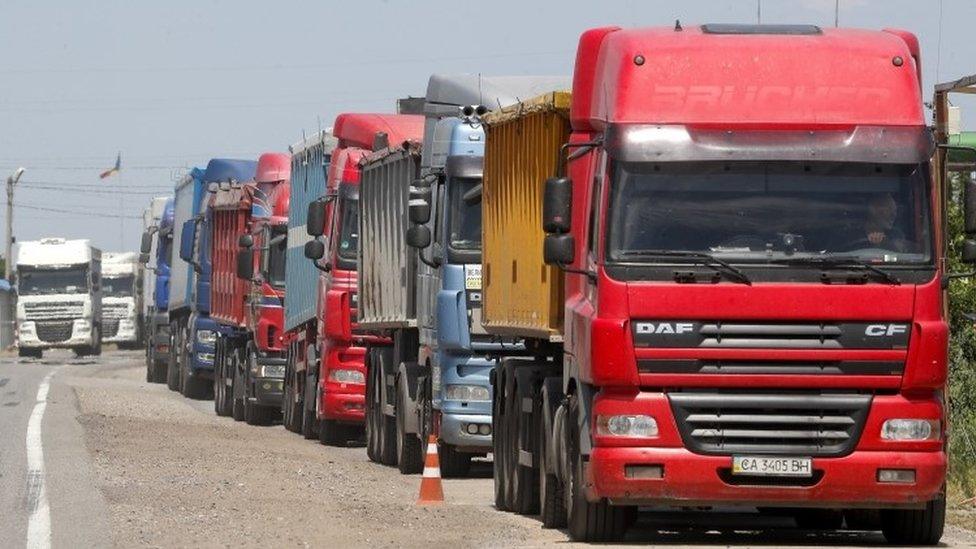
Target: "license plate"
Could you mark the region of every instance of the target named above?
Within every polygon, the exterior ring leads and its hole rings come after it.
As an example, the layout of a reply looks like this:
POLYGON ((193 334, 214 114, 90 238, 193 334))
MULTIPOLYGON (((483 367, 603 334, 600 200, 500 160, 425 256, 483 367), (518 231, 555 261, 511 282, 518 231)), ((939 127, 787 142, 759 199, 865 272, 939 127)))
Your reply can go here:
POLYGON ((812 477, 812 459, 800 457, 749 456, 733 456, 732 473, 737 475, 770 476, 812 477))
POLYGON ((285 365, 265 365, 263 373, 264 377, 275 378, 283 378, 285 374, 285 365))

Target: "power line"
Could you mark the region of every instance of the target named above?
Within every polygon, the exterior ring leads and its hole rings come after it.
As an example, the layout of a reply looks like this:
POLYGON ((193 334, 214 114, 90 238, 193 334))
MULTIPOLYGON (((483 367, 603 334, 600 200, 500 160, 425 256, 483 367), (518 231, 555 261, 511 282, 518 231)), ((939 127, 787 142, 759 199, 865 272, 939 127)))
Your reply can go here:
POLYGON ((411 63, 435 63, 449 61, 461 61, 491 59, 532 57, 559 55, 571 55, 572 51, 541 51, 536 52, 501 53, 495 54, 482 54, 434 57, 417 57, 393 59, 382 59, 354 60, 317 64, 230 66, 223 65, 207 66, 157 67, 140 66, 136 67, 76 67, 54 68, 10 68, 0 69, 0 73, 9 74, 83 73, 141 73, 150 72, 154 73, 175 72, 253 72, 330 69, 341 67, 350 67, 397 65, 411 63))
POLYGON ((88 211, 72 210, 46 207, 19 203, 15 203, 14 208, 55 213, 74 214, 88 214, 88 216, 95 215, 104 218, 112 218, 116 219, 120 218, 129 219, 142 219, 142 216, 138 215, 132 215, 130 216, 108 213, 88 211))
POLYGON ((29 190, 56 190, 60 192, 78 193, 85 194, 102 194, 134 196, 157 196, 166 191, 133 191, 122 189, 100 189, 64 186, 27 184, 22 186, 29 190))

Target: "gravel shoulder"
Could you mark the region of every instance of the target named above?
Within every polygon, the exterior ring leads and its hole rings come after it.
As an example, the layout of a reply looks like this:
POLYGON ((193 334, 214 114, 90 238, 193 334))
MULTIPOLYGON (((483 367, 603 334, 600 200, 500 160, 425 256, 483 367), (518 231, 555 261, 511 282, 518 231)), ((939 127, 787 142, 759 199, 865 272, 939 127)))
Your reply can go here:
MULTIPOLYGON (((211 401, 189 401, 161 386, 146 384, 139 353, 121 353, 128 359, 104 361, 96 366, 67 366, 58 376, 76 395, 79 421, 91 459, 94 478, 108 509, 112 545, 118 546, 281 547, 339 546, 344 547, 490 547, 571 545, 562 531, 543 530, 537 520, 493 510, 491 468, 487 463, 479 467, 480 478, 445 481, 446 505, 431 507, 415 506, 420 476, 401 476, 395 469, 368 462, 363 448, 333 448, 303 439, 279 427, 253 427, 213 415, 211 401)), ((627 542, 656 546, 813 546, 879 545, 883 541, 877 534, 847 533, 820 535, 795 530, 783 524, 756 525, 755 520, 712 514, 642 517, 627 542)), ((944 539, 948 546, 976 546, 976 534, 951 525, 944 539)))

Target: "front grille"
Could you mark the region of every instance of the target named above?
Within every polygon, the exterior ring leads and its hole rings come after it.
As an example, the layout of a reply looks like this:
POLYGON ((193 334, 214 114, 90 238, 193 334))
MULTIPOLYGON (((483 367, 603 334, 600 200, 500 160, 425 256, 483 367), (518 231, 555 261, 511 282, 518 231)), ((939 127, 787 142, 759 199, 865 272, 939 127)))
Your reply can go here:
POLYGON ((35 326, 37 335, 40 340, 49 343, 59 343, 71 339, 73 328, 73 321, 69 320, 67 321, 56 321, 36 322, 35 326))
POLYGON ((787 392, 781 391, 774 393, 716 391, 712 392, 676 392, 668 395, 684 443, 692 452, 709 455, 756 454, 772 454, 814 456, 841 456, 853 451, 861 433, 871 402, 871 395, 856 393, 787 392))
POLYGON ((73 301, 71 302, 36 302, 24 303, 24 308, 26 320, 34 320, 32 321, 75 318, 82 316, 84 303, 79 301, 73 301))
POLYGON ((119 319, 126 318, 128 315, 129 309, 127 304, 103 304, 102 309, 102 319, 119 319))
POLYGON ((738 349, 745 348, 837 350, 838 349, 907 349, 911 326, 904 322, 841 322, 837 323, 797 322, 694 320, 640 320, 632 323, 634 342, 637 347, 738 349))
POLYGON ((745 375, 749 374, 782 375, 901 375, 904 370, 904 361, 857 361, 853 360, 835 361, 798 361, 726 360, 670 359, 640 359, 638 363, 638 372, 650 374, 736 374, 745 375))
POLYGON ((119 320, 115 319, 107 319, 102 321, 103 337, 109 338, 114 337, 118 334, 119 328, 119 320))

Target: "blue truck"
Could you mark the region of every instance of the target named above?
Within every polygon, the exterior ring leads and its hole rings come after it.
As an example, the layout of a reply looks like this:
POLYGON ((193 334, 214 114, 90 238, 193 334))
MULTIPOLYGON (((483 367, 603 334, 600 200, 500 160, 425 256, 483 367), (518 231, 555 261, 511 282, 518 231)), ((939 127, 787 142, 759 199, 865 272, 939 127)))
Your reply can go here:
MULTIPOLYGON (((169 320, 168 314, 170 270, 172 250, 174 210, 174 198, 166 198, 157 220, 154 215, 143 236, 140 261, 146 265, 145 286, 150 286, 146 300, 146 314, 143 323, 145 329, 146 373, 146 382, 161 383, 166 381, 170 343, 169 320)), ((155 209, 157 198, 149 209, 155 209)))
POLYGON ((485 77, 478 75, 432 75, 429 81, 424 103, 424 139, 418 155, 408 143, 375 152, 364 165, 360 191, 359 325, 390 339, 369 346, 367 356, 367 453, 372 460, 397 466, 403 474, 422 471, 424 446, 430 433, 437 436, 441 471, 446 476, 466 476, 474 456, 485 455, 491 450, 491 373, 494 363, 489 357, 525 352, 519 342, 488 337, 481 324, 481 220, 479 203, 465 198, 480 191, 485 136, 478 117, 491 109, 516 103, 519 99, 569 85, 567 77, 485 77), (405 281, 399 285, 387 283, 398 279, 405 281))
POLYGON ((172 267, 169 312, 171 347, 167 383, 171 390, 178 390, 186 397, 196 399, 211 398, 213 389, 214 349, 217 325, 209 316, 210 304, 210 259, 209 255, 210 221, 207 214, 208 190, 213 186, 253 180, 256 168, 256 161, 214 158, 210 160, 205 170, 193 169, 177 186, 175 195, 174 226, 180 235, 173 242, 182 263, 172 267))
POLYGON ((283 403, 283 423, 287 429, 311 439, 316 438, 316 371, 315 366, 316 316, 318 300, 319 271, 314 263, 305 257, 304 246, 313 239, 307 232, 307 217, 309 205, 325 195, 327 176, 332 154, 338 142, 329 131, 321 131, 288 148, 292 158, 287 247, 285 267, 285 289, 284 319, 286 354, 286 366, 283 403))

